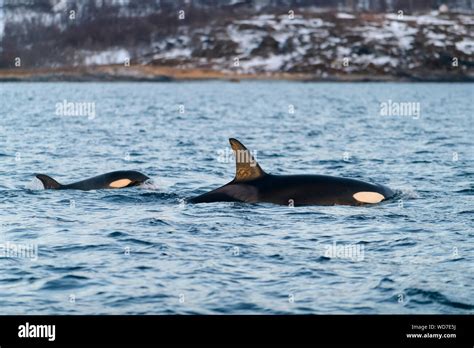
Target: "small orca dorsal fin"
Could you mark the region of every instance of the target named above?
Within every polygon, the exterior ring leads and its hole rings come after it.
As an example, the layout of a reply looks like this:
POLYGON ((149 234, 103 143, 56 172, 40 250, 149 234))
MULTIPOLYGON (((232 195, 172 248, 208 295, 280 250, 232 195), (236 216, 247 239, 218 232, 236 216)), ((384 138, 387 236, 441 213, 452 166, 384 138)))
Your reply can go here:
POLYGON ((43 183, 45 189, 57 189, 61 187, 62 185, 52 178, 46 175, 42 174, 37 174, 36 177, 37 178, 43 183))
POLYGON ((254 180, 267 174, 261 169, 261 168, 248 149, 244 145, 234 138, 230 138, 229 141, 235 156, 236 160, 236 173, 234 181, 243 181, 254 180))

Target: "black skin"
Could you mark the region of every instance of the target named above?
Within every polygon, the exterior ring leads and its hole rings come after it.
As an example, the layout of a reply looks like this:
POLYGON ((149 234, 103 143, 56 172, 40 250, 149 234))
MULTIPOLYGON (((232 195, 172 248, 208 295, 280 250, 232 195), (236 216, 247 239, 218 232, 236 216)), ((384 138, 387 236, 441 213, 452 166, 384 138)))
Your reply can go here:
POLYGON ((190 203, 207 203, 220 201, 235 202, 247 202, 252 203, 261 202, 285 205, 293 204, 294 206, 313 205, 359 205, 363 204, 352 198, 355 193, 363 191, 376 192, 382 194, 386 199, 394 195, 393 191, 387 187, 380 185, 372 184, 353 179, 319 175, 276 175, 266 174, 254 180, 236 182, 235 180, 222 187, 210 192, 191 199, 190 203), (236 194, 236 190, 241 192, 236 194))
POLYGON ((60 190, 67 189, 88 190, 105 189, 111 189, 110 184, 115 181, 123 179, 128 179, 132 181, 126 187, 136 186, 144 182, 149 179, 149 177, 137 171, 115 171, 99 175, 94 177, 70 184, 64 185, 59 184, 58 182, 46 175, 41 174, 35 175, 43 184, 46 189, 56 189, 60 190))

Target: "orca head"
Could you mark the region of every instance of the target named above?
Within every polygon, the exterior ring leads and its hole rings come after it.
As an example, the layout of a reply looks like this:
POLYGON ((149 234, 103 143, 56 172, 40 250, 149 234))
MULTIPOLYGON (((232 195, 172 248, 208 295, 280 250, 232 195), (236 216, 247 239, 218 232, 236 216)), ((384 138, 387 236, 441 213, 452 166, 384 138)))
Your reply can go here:
POLYGON ((109 187, 112 188, 120 188, 136 186, 141 184, 145 182, 150 179, 149 177, 139 172, 135 171, 129 171, 124 175, 109 183, 109 187))

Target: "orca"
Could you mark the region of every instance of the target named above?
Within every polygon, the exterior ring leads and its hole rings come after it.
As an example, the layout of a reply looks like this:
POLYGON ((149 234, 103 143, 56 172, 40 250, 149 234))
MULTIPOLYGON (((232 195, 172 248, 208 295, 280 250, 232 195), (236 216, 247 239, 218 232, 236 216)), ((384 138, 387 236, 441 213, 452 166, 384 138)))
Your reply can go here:
POLYGON ((236 174, 234 179, 227 184, 214 190, 190 199, 189 203, 234 202, 259 203, 270 203, 293 206, 318 205, 361 205, 378 203, 394 196, 394 191, 382 185, 368 183, 354 179, 321 175, 274 175, 265 173, 245 146, 232 137, 229 141, 236 158, 236 174))
POLYGON ((86 190, 107 189, 115 189, 136 186, 144 182, 149 179, 149 177, 137 171, 114 171, 70 184, 62 185, 52 178, 43 174, 37 174, 36 177, 42 182, 45 189, 55 189, 59 190, 68 189, 86 190))

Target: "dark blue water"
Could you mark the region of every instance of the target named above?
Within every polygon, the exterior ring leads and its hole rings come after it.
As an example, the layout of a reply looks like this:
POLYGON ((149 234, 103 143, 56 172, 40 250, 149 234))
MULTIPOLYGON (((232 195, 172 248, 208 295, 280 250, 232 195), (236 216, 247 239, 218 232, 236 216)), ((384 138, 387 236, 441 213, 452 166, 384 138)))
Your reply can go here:
POLYGON ((474 313, 474 283, 473 84, 339 84, 276 82, 197 82, 193 83, 9 83, 0 85, 0 244, 37 247, 36 257, 19 254, 0 257, 0 310, 2 314, 50 314, 283 313, 474 313), (397 191, 397 198, 371 207, 290 207, 267 204, 218 203, 203 205, 187 205, 186 198, 225 184, 233 178, 235 167, 231 159, 223 161, 219 154, 229 148, 228 137, 236 137, 256 153, 258 161, 266 172, 292 174, 309 173, 351 177, 384 184, 397 191), (46 191, 34 177, 35 172, 49 174, 64 184, 113 170, 139 170, 154 179, 142 187, 121 190, 73 191, 46 191), (388 101, 420 103, 420 115, 380 115, 380 104, 388 101), (95 115, 65 116, 57 113, 56 104, 65 101, 95 103, 95 115), (327 252, 337 247, 350 251, 345 254, 327 252))

